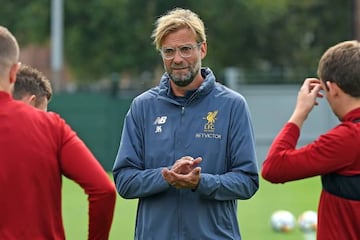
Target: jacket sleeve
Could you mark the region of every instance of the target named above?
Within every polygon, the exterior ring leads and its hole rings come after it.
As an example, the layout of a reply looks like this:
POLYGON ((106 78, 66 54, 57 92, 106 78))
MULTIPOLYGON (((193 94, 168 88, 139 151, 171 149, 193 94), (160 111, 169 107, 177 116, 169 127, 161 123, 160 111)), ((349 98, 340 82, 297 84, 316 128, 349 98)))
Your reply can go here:
POLYGON ((255 141, 252 123, 250 113, 247 104, 243 98, 241 103, 236 102, 236 106, 233 106, 233 113, 230 118, 230 124, 229 133, 227 141, 227 156, 229 163, 228 170, 226 173, 217 175, 215 174, 201 173, 200 183, 197 190, 200 194, 207 198, 219 200, 249 199, 255 194, 259 187, 259 180, 258 167, 255 149, 255 141))
POLYGON ((141 127, 139 123, 140 119, 135 117, 134 102, 128 112, 125 118, 120 144, 113 168, 113 175, 117 190, 121 197, 128 199, 146 197, 163 191, 169 188, 168 183, 163 178, 161 172, 162 168, 145 169, 144 162, 144 151, 143 146, 144 146, 141 127))
POLYGON ((89 214, 88 239, 108 239, 112 223, 116 197, 116 192, 114 184, 109 176, 97 160, 83 142, 69 126, 61 118, 58 124, 62 125, 62 131, 60 134, 60 153, 59 151, 60 162, 59 162, 63 175, 74 181, 80 185, 88 196, 89 208, 88 212, 89 214))
POLYGON ((353 139, 357 139, 357 132, 353 127, 354 123, 343 123, 330 130, 324 134, 320 135, 317 139, 310 143, 300 147, 296 148, 297 143, 300 136, 300 131, 299 127, 292 123, 288 122, 277 135, 270 147, 266 158, 263 163, 261 173, 264 179, 273 183, 282 183, 326 174, 334 172, 338 172, 344 174, 352 174, 351 169, 350 172, 345 171, 358 160, 357 152, 351 150, 358 148, 359 143, 353 139))

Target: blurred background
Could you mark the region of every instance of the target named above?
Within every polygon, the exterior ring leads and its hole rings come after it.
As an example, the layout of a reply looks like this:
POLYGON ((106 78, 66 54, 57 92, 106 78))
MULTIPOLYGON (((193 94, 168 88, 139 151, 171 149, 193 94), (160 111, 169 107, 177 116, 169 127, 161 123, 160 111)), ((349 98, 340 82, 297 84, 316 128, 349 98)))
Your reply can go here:
MULTIPOLYGON (((61 114, 78 133, 107 170, 111 170, 121 136, 122 122, 133 97, 158 83, 163 71, 161 58, 150 38, 156 18, 175 7, 189 8, 198 14, 205 23, 208 42, 208 54, 202 65, 211 67, 220 82, 242 93, 248 100, 253 116, 258 147, 259 163, 263 159, 271 140, 290 114, 295 100, 298 87, 306 77, 316 77, 317 62, 324 51, 329 47, 341 41, 352 39, 359 39, 359 0, 299 0, 222 0, 177 0, 166 1, 158 0, 95 0, 81 1, 59 0, 16 0, 14 1, 3 1, 0 10, 0 23, 8 28, 18 39, 21 49, 21 61, 40 70, 51 80, 55 93, 48 109, 61 114)), ((324 102, 308 125, 309 132, 302 137, 304 143, 336 123, 324 102)))

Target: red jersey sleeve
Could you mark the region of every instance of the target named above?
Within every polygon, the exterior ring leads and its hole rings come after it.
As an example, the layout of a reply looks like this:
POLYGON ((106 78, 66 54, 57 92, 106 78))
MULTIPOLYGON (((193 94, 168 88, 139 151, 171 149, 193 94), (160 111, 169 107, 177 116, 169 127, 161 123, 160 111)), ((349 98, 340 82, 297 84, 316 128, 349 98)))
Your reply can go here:
POLYGON ((350 170, 357 158, 357 152, 352 150, 358 148, 358 142, 353 140, 358 138, 355 131, 352 123, 343 123, 330 130, 324 134, 319 136, 316 140, 306 145, 295 149, 300 135, 300 129, 294 123, 287 123, 275 138, 269 149, 268 155, 263 163, 261 173, 264 179, 274 183, 281 183, 326 174, 333 172, 340 172, 344 174, 350 174, 350 170))
POLYGON ((60 134, 59 140, 61 145, 59 155, 60 162, 59 162, 63 175, 74 181, 80 185, 88 196, 89 206, 89 220, 88 239, 108 239, 113 217, 116 195, 116 190, 114 184, 106 172, 98 161, 84 143, 63 119, 60 118, 57 123, 61 125, 62 132, 60 134))

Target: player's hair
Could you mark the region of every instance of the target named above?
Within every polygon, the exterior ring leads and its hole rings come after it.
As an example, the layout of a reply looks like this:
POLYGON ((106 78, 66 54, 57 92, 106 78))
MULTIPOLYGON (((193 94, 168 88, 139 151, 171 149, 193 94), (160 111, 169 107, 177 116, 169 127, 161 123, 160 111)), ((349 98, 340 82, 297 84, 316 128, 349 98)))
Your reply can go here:
POLYGON ((169 11, 164 15, 157 19, 155 23, 155 28, 151 36, 154 39, 153 42, 158 50, 160 49, 163 41, 166 36, 171 33, 178 30, 183 28, 187 28, 191 30, 196 36, 196 42, 206 42, 206 37, 204 24, 197 14, 187 9, 177 8, 169 11))
POLYGON ((326 84, 327 81, 333 82, 337 84, 343 91, 353 97, 360 97, 360 43, 356 39, 351 41, 345 41, 337 44, 329 48, 322 56, 319 62, 317 73, 319 78, 326 84))
POLYGON ((36 69, 26 65, 22 64, 17 74, 13 92, 13 98, 18 100, 23 98, 25 96, 30 94, 36 96, 35 103, 35 107, 38 107, 43 101, 46 97, 50 102, 52 95, 52 88, 50 82, 43 73, 36 69))
POLYGON ((0 26, 0 68, 2 68, 6 69, 17 63, 19 59, 19 52, 20 52, 18 43, 14 36, 12 34, 6 27, 0 26))

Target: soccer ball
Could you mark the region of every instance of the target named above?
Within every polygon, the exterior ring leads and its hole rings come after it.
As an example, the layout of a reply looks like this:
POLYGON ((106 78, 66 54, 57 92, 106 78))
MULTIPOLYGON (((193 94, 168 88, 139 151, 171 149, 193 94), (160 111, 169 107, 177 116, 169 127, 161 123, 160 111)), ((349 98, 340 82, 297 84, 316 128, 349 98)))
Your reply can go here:
POLYGON ((276 210, 271 216, 271 221, 270 219, 272 229, 275 231, 280 232, 284 232, 284 233, 292 231, 295 227, 296 223, 296 220, 293 214, 290 212, 286 210, 276 210))
POLYGON ((299 227, 302 232, 313 232, 317 230, 317 214, 315 211, 311 211, 310 210, 303 212, 298 218, 298 223, 299 227))

